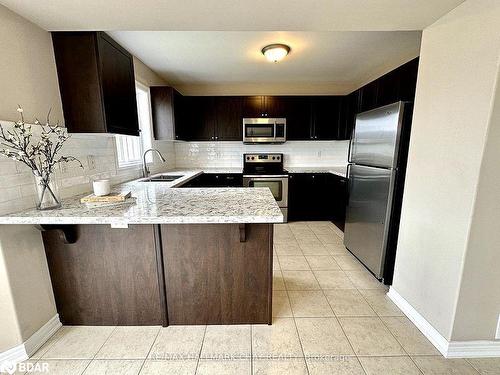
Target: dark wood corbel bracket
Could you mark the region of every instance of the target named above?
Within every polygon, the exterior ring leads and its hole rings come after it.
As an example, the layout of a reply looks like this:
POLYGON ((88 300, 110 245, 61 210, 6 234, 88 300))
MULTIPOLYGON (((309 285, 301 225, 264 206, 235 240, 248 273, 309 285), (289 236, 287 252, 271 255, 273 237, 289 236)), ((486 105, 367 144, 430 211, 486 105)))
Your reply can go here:
POLYGON ((240 242, 246 242, 246 224, 239 224, 240 242))
POLYGON ((66 244, 72 244, 76 243, 77 239, 77 233, 75 225, 36 225, 35 227, 41 231, 48 231, 52 230, 56 231, 61 241, 66 244))

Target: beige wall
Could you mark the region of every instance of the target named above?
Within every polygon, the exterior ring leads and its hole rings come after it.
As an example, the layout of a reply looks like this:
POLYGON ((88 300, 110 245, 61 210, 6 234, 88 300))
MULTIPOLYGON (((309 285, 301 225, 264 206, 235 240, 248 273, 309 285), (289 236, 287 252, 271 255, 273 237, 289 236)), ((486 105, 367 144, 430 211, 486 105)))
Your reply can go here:
MULTIPOLYGON (((19 326, 20 338, 24 341, 34 333, 57 313, 41 236, 40 231, 29 225, 1 225, 0 230, 0 251, 3 257, 8 282, 19 326)), ((0 288, 5 289, 5 283, 0 288)))
POLYGON ((134 56, 133 60, 135 79, 144 85, 148 86, 156 86, 167 85, 167 83, 153 71, 140 60, 134 56))
MULTIPOLYGON (((475 257, 480 245, 479 240, 469 239, 473 214, 489 216, 489 220, 499 221, 499 212, 486 212, 474 207, 477 194, 484 194, 478 187, 486 140, 495 135, 488 132, 500 51, 500 3, 496 0, 469 0, 423 31, 422 45, 407 173, 393 288, 448 340, 453 338, 454 323, 463 270, 467 270, 463 281, 473 286, 473 281, 466 276, 470 266, 473 270, 471 274, 475 278, 477 270, 465 255, 468 248, 470 257, 475 257)), ((482 317, 476 316, 464 333, 460 335, 461 339, 491 339, 491 332, 486 335, 483 329, 474 332, 475 328, 483 325, 482 317)), ((485 299, 493 298, 499 293, 481 289, 485 299)), ((483 262, 492 249, 482 249, 483 262)), ((485 279, 500 281, 497 272, 485 279)), ((494 238, 482 242, 490 246, 494 238)), ((487 324, 491 330, 491 310, 487 324)), ((470 306, 478 312, 483 306, 470 306)), ((484 182, 486 190, 493 181, 484 182)), ((472 237, 477 229, 472 225, 472 237)), ((486 217, 478 218, 477 224, 486 217)), ((484 164, 482 173, 487 173, 484 164)))
POLYGON ((18 104, 22 105, 25 109, 26 115, 29 119, 36 117, 45 118, 49 109, 52 108, 52 119, 63 121, 62 106, 60 98, 55 64, 50 34, 4 7, 0 4, 0 80, 1 84, 0 95, 0 120, 18 120, 16 109, 18 104))
POLYGON ((500 76, 497 74, 497 81, 496 94, 488 133, 488 137, 483 157, 467 250, 465 258, 464 268, 453 331, 452 339, 460 341, 480 338, 492 340, 495 338, 495 333, 500 312, 500 272, 498 268, 500 264, 500 176, 499 170, 500 154, 500 76))

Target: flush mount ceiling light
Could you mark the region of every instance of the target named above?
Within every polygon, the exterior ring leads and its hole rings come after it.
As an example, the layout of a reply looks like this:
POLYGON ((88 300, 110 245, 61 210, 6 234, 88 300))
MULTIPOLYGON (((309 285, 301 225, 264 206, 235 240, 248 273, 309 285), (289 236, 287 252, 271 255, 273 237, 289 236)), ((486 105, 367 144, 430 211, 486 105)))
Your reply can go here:
POLYGON ((265 46, 261 51, 266 58, 270 61, 275 63, 281 60, 286 56, 287 56, 290 51, 290 47, 284 44, 272 44, 265 46))

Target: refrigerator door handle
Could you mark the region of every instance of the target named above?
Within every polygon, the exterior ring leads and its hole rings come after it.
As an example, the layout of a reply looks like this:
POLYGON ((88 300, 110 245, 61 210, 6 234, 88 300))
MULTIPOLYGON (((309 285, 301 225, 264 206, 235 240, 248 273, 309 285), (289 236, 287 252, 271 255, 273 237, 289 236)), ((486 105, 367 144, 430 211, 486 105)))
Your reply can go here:
POLYGON ((354 129, 351 136, 351 139, 349 140, 348 151, 348 163, 351 163, 352 161, 352 144, 354 137, 354 129))

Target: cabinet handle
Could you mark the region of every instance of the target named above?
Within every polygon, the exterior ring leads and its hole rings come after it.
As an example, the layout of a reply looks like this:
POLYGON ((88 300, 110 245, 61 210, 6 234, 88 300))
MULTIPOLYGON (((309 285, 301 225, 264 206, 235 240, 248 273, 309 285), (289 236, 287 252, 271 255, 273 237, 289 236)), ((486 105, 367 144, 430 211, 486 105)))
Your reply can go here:
POLYGON ((218 136, 215 136, 216 141, 218 138, 218 136))

